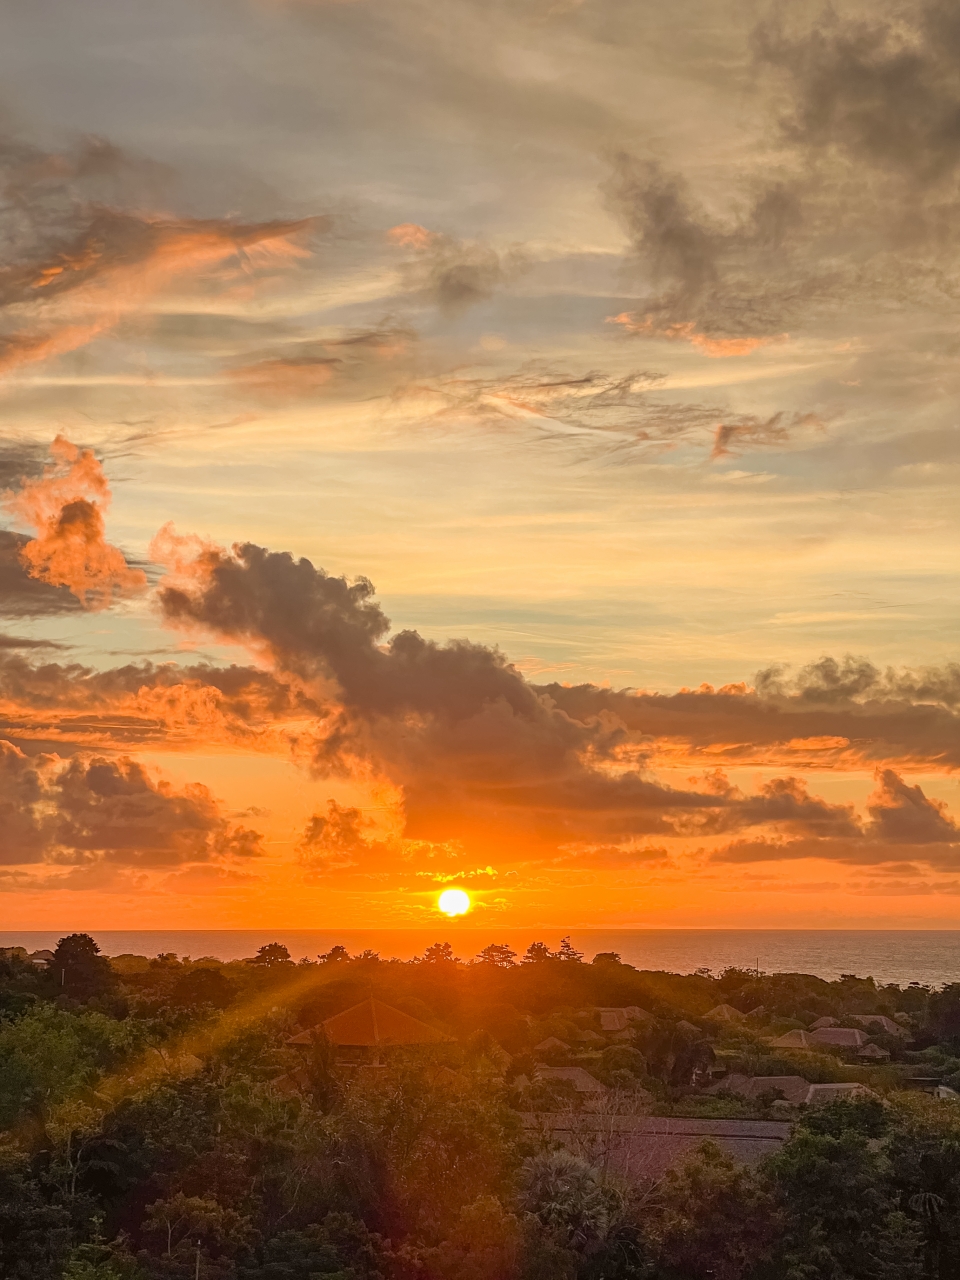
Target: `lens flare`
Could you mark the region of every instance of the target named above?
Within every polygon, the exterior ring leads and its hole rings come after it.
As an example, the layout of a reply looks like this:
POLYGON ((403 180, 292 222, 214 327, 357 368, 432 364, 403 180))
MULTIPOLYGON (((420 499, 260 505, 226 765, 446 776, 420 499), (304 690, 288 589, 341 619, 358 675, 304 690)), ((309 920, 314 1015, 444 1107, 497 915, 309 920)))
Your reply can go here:
POLYGON ((470 908, 470 899, 467 893, 460 889, 448 889, 441 893, 438 900, 438 909, 449 917, 455 917, 466 913, 470 908))

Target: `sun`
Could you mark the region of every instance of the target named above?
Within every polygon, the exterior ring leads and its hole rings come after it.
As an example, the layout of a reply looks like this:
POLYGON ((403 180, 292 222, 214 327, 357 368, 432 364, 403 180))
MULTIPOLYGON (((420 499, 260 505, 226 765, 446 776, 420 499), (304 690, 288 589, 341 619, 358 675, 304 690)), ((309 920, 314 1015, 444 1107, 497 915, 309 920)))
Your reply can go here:
POLYGON ((437 905, 440 911, 450 917, 462 915, 469 911, 471 904, 468 894, 461 889, 448 889, 440 894, 437 905))

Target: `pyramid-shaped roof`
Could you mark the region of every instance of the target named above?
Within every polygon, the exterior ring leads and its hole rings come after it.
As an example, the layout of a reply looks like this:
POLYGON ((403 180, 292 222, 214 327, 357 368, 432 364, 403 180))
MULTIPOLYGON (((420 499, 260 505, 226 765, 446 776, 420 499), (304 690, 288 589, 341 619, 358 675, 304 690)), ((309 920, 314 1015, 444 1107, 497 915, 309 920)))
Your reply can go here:
POLYGON ((818 1041, 814 1039, 812 1034, 800 1029, 793 1029, 776 1039, 770 1041, 771 1047, 776 1048, 815 1050, 819 1047, 818 1041))
MULTIPOLYGON (((320 1028, 330 1042, 340 1046, 359 1046, 378 1047, 445 1042, 452 1038, 421 1021, 372 997, 322 1022, 320 1028)), ((312 1041, 314 1031, 306 1031, 288 1040, 292 1045, 309 1045, 312 1041)))
POLYGON ((704 1017, 712 1019, 734 1022, 738 1022, 744 1020, 744 1015, 738 1010, 728 1004, 724 1003, 717 1006, 706 1013, 704 1017))

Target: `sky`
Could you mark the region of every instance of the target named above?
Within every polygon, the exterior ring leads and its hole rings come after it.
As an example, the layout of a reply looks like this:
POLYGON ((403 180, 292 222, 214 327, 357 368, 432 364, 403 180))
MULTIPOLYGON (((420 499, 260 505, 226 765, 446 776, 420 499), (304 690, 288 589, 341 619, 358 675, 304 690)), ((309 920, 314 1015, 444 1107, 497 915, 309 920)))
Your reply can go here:
POLYGON ((0 0, 0 856, 1 928, 444 928, 436 897, 451 886, 471 894, 470 928, 960 927, 960 663, 957 646, 960 443, 960 12, 947 0, 821 4, 709 0, 123 0, 0 0))

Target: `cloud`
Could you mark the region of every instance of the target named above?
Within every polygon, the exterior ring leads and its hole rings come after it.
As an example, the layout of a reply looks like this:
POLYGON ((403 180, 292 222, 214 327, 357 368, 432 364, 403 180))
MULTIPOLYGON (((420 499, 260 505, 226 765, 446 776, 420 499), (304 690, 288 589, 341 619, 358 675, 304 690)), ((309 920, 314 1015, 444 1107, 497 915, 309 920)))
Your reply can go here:
MULTIPOLYGON (((229 550, 177 542, 168 530, 156 553, 173 566, 158 592, 166 621, 248 646, 281 673, 288 672, 322 690, 338 710, 317 724, 314 766, 320 773, 343 770, 381 777, 403 792, 407 838, 443 842, 453 833, 466 844, 502 840, 542 846, 589 838, 617 838, 646 833, 675 833, 707 824, 711 813, 729 803, 722 793, 667 788, 633 770, 605 769, 622 731, 613 718, 579 723, 539 694, 497 650, 457 639, 440 645, 408 630, 393 635, 368 580, 334 577, 306 562, 247 543, 229 550)), ((330 818, 325 815, 320 834, 328 831, 330 818)))
POLYGON ((434 303, 447 313, 456 313, 492 296, 498 288, 512 280, 525 266, 525 257, 517 245, 501 252, 479 241, 461 240, 442 233, 430 231, 418 224, 406 223, 391 228, 387 233, 388 240, 411 255, 402 272, 407 289, 434 303))
POLYGON ((27 536, 0 529, 0 613, 9 617, 41 617, 81 611, 82 606, 78 598, 65 587, 52 586, 27 573, 22 554, 31 541, 27 536))
POLYGON ((10 436, 0 441, 0 491, 22 482, 25 477, 32 479, 42 475, 44 466, 48 459, 48 450, 46 446, 37 441, 17 436, 10 436))
POLYGON ((631 335, 656 337, 669 340, 682 340, 688 342, 711 358, 724 358, 748 355, 762 347, 786 340, 789 335, 783 334, 773 337, 759 337, 715 338, 698 331, 694 321, 674 322, 658 328, 652 315, 643 316, 629 311, 608 318, 608 322, 620 325, 625 332, 631 335))
POLYGON ((752 34, 757 101, 768 104, 766 137, 760 136, 761 162, 730 165, 729 176, 714 182, 669 169, 654 157, 621 153, 615 159, 603 195, 626 231, 641 286, 640 306, 613 318, 634 335, 689 341, 708 356, 742 355, 841 313, 862 315, 867 307, 953 305, 958 284, 960 136, 957 126, 960 101, 956 78, 958 40, 955 8, 944 0, 924 0, 907 7, 882 2, 856 14, 774 3, 752 34))
POLYGON ((105 541, 103 513, 109 506, 110 490, 101 465, 90 450, 81 450, 59 435, 51 446, 52 461, 38 479, 25 478, 17 491, 8 490, 3 496, 3 505, 14 518, 35 528, 37 537, 24 543, 19 550, 20 559, 30 576, 53 587, 67 586, 85 608, 108 608, 116 598, 135 594, 145 589, 148 581, 143 570, 131 568, 120 551, 105 541))
MULTIPOLYGON (((315 723, 313 767, 320 775, 343 772, 389 784, 402 797, 403 839, 442 843, 456 837, 468 853, 496 845, 537 858, 564 846, 632 844, 640 837, 703 837, 757 826, 816 839, 862 836, 852 809, 816 798, 796 776, 769 781, 754 795, 745 795, 716 772, 682 789, 666 785, 642 767, 669 735, 669 715, 680 713, 672 731, 690 736, 695 713, 710 713, 722 722, 738 704, 750 729, 766 731, 745 741, 768 757, 771 740, 786 756, 804 718, 766 705, 753 690, 678 696, 674 699, 590 688, 534 687, 495 649, 459 640, 439 644, 409 630, 393 634, 367 580, 333 577, 303 560, 245 543, 229 551, 178 539, 168 530, 160 550, 173 568, 159 588, 160 605, 168 622, 248 646, 279 674, 292 673, 329 705, 329 713, 315 723), (667 708, 658 725, 650 711, 667 708), (786 730, 781 744, 775 733, 779 723, 786 730)), ((333 804, 313 818, 301 844, 301 855, 326 869, 384 857, 384 845, 367 834, 360 812, 333 804)))
POLYGON ((762 785, 758 795, 746 798, 737 815, 740 823, 756 825, 770 824, 784 830, 820 837, 843 837, 860 835, 860 829, 852 806, 831 804, 819 798, 810 795, 805 780, 795 777, 774 779, 762 785))
POLYGON ((795 413, 791 415, 781 411, 765 419, 750 415, 742 415, 738 418, 719 424, 716 429, 711 457, 715 459, 734 455, 740 450, 761 447, 768 447, 786 444, 798 433, 808 429, 823 429, 824 423, 817 415, 810 413, 795 413))
POLYGON ((358 384, 367 396, 388 384, 405 361, 417 340, 417 333, 408 326, 385 320, 379 325, 347 331, 340 336, 288 345, 280 353, 251 358, 227 371, 227 376, 235 382, 244 394, 270 400, 313 398, 322 393, 356 391, 358 384))
POLYGON ((636 868, 654 866, 669 866, 671 857, 664 846, 651 846, 630 841, 620 844, 596 845, 586 843, 564 847, 556 858, 552 859, 550 864, 558 869, 628 871, 636 868))
POLYGON ((230 868, 206 864, 198 864, 164 877, 156 886, 159 891, 172 894, 218 894, 225 891, 252 888, 263 878, 230 868))
POLYGON ((262 852, 259 833, 228 823, 208 788, 196 783, 179 790, 162 780, 154 781, 139 762, 127 758, 77 757, 65 762, 50 754, 29 758, 11 743, 0 740, 0 861, 9 866, 37 862, 90 864, 98 862, 145 868, 258 856, 262 852))
POLYGON ((214 273, 249 274, 272 270, 308 253, 301 242, 329 225, 323 218, 242 222, 231 219, 180 218, 155 211, 171 181, 164 166, 131 157, 102 139, 87 139, 70 152, 51 154, 7 138, 0 140, 0 183, 6 199, 0 211, 0 233, 5 251, 0 284, 0 374, 77 349, 116 326, 119 321, 174 280, 189 275, 192 283, 214 273))
POLYGON ((64 750, 80 747, 119 750, 161 743, 170 748, 188 750, 200 744, 225 744, 286 755, 290 752, 304 723, 320 715, 323 707, 292 680, 281 681, 272 674, 252 667, 139 663, 98 671, 78 663, 39 661, 9 647, 0 647, 0 735, 23 744, 32 743, 64 750))
POLYGON ((850 864, 876 866, 897 874, 917 870, 904 864, 904 859, 938 869, 960 868, 960 828, 948 814, 946 804, 927 797, 920 786, 907 784, 894 769, 882 769, 877 772, 877 788, 866 804, 869 821, 858 820, 851 807, 829 805, 808 795, 804 783, 797 779, 776 780, 761 789, 761 796, 748 799, 744 808, 760 822, 771 822, 778 832, 753 839, 741 839, 713 853, 711 861, 743 863, 816 858, 850 864))
POLYGON ((777 413, 766 419, 750 414, 737 414, 715 406, 671 401, 652 394, 664 380, 663 375, 644 371, 614 374, 592 369, 578 374, 533 360, 512 374, 498 377, 445 377, 407 384, 395 394, 393 411, 423 420, 468 422, 489 428, 535 431, 541 437, 589 450, 629 451, 646 446, 660 446, 712 440, 712 458, 732 455, 739 449, 785 445, 798 434, 823 427, 822 419, 811 413, 777 413))
POLYGON ((906 700, 912 703, 960 707, 960 663, 910 670, 880 669, 867 659, 847 654, 842 660, 825 656, 800 668, 795 674, 788 676, 785 667, 771 667, 756 674, 755 681, 758 692, 770 699, 789 699, 801 704, 818 706, 906 700))
POLYGON ((957 843, 960 839, 960 830, 946 814, 946 805, 926 797, 920 786, 909 786, 893 769, 885 769, 879 774, 877 791, 868 803, 868 810, 873 821, 868 831, 877 838, 894 844, 925 845, 933 843, 957 843))
POLYGON ((835 12, 821 16, 814 27, 789 22, 790 9, 778 4, 757 29, 753 39, 759 60, 780 72, 792 99, 782 118, 783 134, 790 143, 818 154, 837 152, 851 162, 902 178, 908 188, 901 197, 919 204, 922 193, 952 180, 960 165, 960 95, 956 73, 960 44, 960 27, 955 6, 944 0, 926 0, 907 9, 881 4, 871 8, 870 15, 844 18, 835 12))
POLYGON ((355 865, 358 857, 368 850, 368 843, 363 832, 369 825, 358 808, 339 805, 335 800, 329 799, 326 812, 317 812, 310 819, 298 845, 299 854, 306 865, 319 869, 327 869, 332 865, 355 865))
POLYGON ((57 642, 24 637, 0 634, 0 653, 7 651, 54 650, 58 650, 67 647, 57 642))
MULTIPOLYGON (((47 846, 47 838, 41 804, 44 797, 44 783, 38 766, 10 743, 0 740, 0 862, 21 864, 39 861, 47 846)), ((38 762, 41 768, 48 762, 45 757, 38 762)))
POLYGON ((864 660, 825 658, 789 678, 781 667, 758 672, 753 687, 743 684, 682 690, 672 694, 552 684, 537 687, 570 716, 582 721, 606 715, 616 718, 626 733, 645 741, 650 759, 799 768, 874 767, 880 763, 926 765, 947 769, 960 767, 958 698, 960 694, 960 673, 952 667, 882 672, 864 660))

